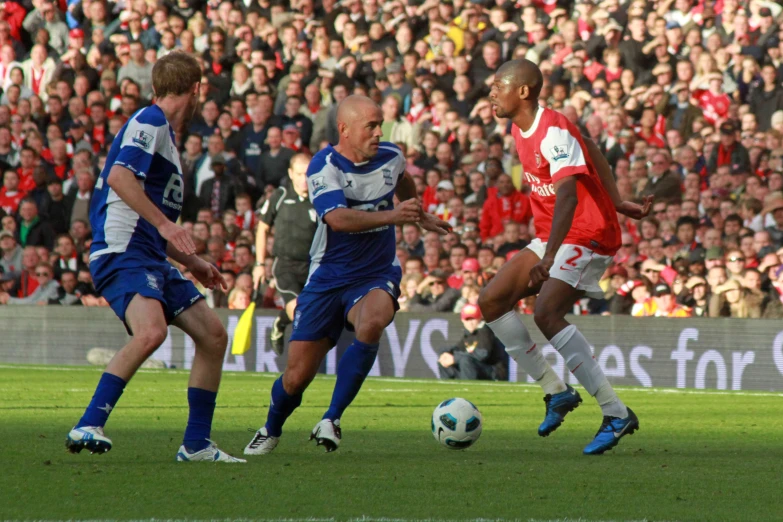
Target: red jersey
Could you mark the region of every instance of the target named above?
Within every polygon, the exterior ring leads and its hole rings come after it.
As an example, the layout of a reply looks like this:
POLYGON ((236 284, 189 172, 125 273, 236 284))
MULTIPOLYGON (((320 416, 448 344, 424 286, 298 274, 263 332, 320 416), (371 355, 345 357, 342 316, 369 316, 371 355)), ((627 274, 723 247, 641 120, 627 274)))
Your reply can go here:
POLYGON ((512 125, 512 130, 526 182, 532 186, 530 199, 537 237, 544 242, 548 241, 551 229, 556 197, 554 185, 567 176, 576 176, 578 201, 571 227, 563 244, 581 245, 601 255, 614 255, 621 244, 621 232, 613 202, 605 189, 589 156, 579 130, 561 114, 550 109, 539 108, 532 126, 524 133, 516 125, 512 125))
POLYGON ((709 90, 701 92, 703 93, 697 97, 699 107, 703 109, 704 113, 704 119, 711 124, 715 124, 717 120, 725 119, 728 115, 728 111, 731 103, 730 98, 725 94, 714 95, 709 90))
POLYGON ((8 192, 4 186, 0 190, 0 209, 3 209, 8 215, 15 215, 17 211, 19 204, 26 194, 26 193, 20 190, 8 192))
POLYGON ((506 223, 512 221, 518 223, 528 223, 532 215, 530 201, 527 196, 514 189, 512 193, 507 196, 499 196, 495 187, 494 195, 488 195, 482 210, 480 224, 480 233, 482 240, 486 240, 491 237, 495 237, 503 232, 506 223))

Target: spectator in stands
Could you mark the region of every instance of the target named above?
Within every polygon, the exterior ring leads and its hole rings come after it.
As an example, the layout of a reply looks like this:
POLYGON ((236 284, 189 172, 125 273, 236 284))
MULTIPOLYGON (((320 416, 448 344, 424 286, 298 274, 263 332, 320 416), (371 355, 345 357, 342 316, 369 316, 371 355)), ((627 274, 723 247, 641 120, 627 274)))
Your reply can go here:
POLYGON ((727 121, 720 125, 720 141, 718 145, 712 148, 712 152, 707 163, 707 168, 708 172, 716 172, 719 167, 726 165, 732 169, 742 172, 751 172, 751 163, 747 149, 737 141, 737 135, 738 130, 734 123, 727 121))
POLYGON ((34 276, 37 283, 34 291, 25 297, 12 297, 12 293, 6 293, 0 294, 0 304, 16 305, 31 304, 48 304, 49 300, 57 297, 57 291, 59 284, 54 280, 51 266, 45 262, 38 262, 34 268, 34 276))
POLYGON ((654 153, 651 159, 651 165, 649 176, 646 184, 640 194, 641 197, 653 195, 657 201, 669 201, 680 198, 681 194, 680 181, 676 175, 671 172, 671 164, 669 156, 664 152, 654 153))
POLYGON ((59 281, 60 285, 56 290, 56 296, 49 299, 48 305, 60 305, 64 306, 77 305, 83 305, 81 300, 82 294, 77 277, 77 273, 69 270, 64 270, 60 275, 59 281))
POLYGON ((710 299, 709 306, 709 317, 757 318, 761 317, 761 312, 760 303, 749 303, 745 296, 745 291, 739 281, 734 279, 730 279, 723 284, 718 286, 713 289, 714 293, 710 299))
POLYGON ((265 187, 270 185, 276 188, 288 178, 287 174, 290 161, 295 154, 293 150, 282 146, 282 136, 281 129, 277 127, 270 127, 267 132, 267 138, 266 143, 268 148, 262 153, 260 161, 260 175, 256 180, 258 186, 265 187))
POLYGON ((38 208, 34 200, 26 198, 21 201, 19 209, 19 241, 22 246, 43 246, 51 250, 54 244, 54 232, 49 222, 42 219, 38 214, 38 208))
POLYGON ((417 224, 407 224, 402 227, 403 237, 403 242, 402 246, 406 249, 410 256, 422 257, 424 254, 424 243, 421 237, 421 232, 417 224))
POLYGON ((89 169, 81 169, 75 173, 76 183, 71 186, 69 192, 65 198, 65 204, 68 214, 69 222, 73 222, 78 220, 89 221, 89 210, 95 183, 95 180, 92 173, 89 169))
POLYGON ((460 297, 460 292, 454 288, 450 288, 447 284, 448 275, 441 270, 437 269, 431 272, 418 286, 416 295, 409 300, 409 310, 413 312, 451 312, 460 297))
POLYGON ((72 207, 68 206, 63 191, 63 182, 58 176, 52 176, 48 178, 47 187, 49 198, 46 206, 41 209, 41 213, 46 215, 47 221, 50 223, 55 234, 64 234, 68 232, 71 217, 72 207))
POLYGON ((464 328, 463 335, 458 343, 442 351, 438 359, 440 378, 445 379, 500 380, 507 380, 508 357, 499 342, 490 329, 481 319, 481 312, 476 304, 467 304, 462 310, 460 316, 464 328))
POLYGON ((13 233, 3 230, 0 233, 0 253, 3 253, 0 257, 0 266, 5 274, 9 274, 13 276, 22 271, 23 265, 22 261, 23 251, 22 247, 18 245, 14 237, 13 233))
POLYGON ((496 194, 489 196, 483 206, 480 225, 482 242, 503 233, 505 222, 511 221, 518 223, 527 223, 532 216, 532 212, 528 197, 521 193, 514 187, 510 176, 503 174, 498 177, 496 194))
POLYGON ((218 154, 211 158, 212 177, 204 182, 201 189, 200 197, 202 206, 211 210, 212 214, 219 217, 233 202, 236 195, 235 182, 229 177, 225 176, 226 166, 226 160, 222 154, 218 154))

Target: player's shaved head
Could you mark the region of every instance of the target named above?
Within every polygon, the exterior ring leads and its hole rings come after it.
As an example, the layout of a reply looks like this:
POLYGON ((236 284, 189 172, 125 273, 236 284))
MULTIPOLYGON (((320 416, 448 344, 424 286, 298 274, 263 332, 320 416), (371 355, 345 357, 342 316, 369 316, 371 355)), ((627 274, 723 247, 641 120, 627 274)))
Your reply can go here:
POLYGON ((355 122, 357 118, 362 118, 368 110, 376 109, 380 110, 377 104, 368 97, 360 95, 349 95, 339 103, 337 113, 337 124, 343 123, 350 125, 355 122))
POLYGON ((523 58, 509 61, 503 64, 498 70, 496 74, 496 79, 508 84, 516 89, 523 86, 527 86, 529 90, 528 99, 537 100, 543 86, 543 76, 538 66, 529 60, 523 58))
POLYGON ((339 133, 339 142, 335 148, 341 154, 356 163, 367 161, 377 153, 381 138, 383 133, 381 127, 383 120, 381 108, 372 100, 366 96, 356 95, 351 95, 342 100, 338 106, 337 113, 337 125, 339 133))
POLYGON ((505 63, 499 68, 495 75, 490 94, 490 100, 498 117, 515 119, 521 110, 525 112, 534 107, 538 107, 538 100, 543 84, 543 76, 539 68, 532 62, 526 59, 517 59, 505 63))

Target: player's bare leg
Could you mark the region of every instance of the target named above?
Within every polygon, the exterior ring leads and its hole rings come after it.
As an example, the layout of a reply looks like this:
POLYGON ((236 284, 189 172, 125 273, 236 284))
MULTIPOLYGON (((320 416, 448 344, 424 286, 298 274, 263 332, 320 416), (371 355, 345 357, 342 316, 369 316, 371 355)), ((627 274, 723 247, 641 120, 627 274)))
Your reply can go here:
POLYGON ((93 453, 104 453, 112 449, 112 441, 103 433, 103 429, 111 412, 121 396, 127 383, 133 376, 144 361, 149 358, 165 339, 167 335, 167 327, 162 306, 159 301, 136 294, 132 299, 125 312, 125 320, 133 333, 133 337, 112 359, 105 370, 90 403, 81 419, 71 431, 66 440, 66 448, 74 454, 86 449, 93 453))
POLYGON ((393 298, 385 290, 372 289, 349 310, 347 317, 348 321, 354 328, 357 337, 341 357, 337 370, 337 379, 329 408, 311 434, 311 440, 316 440, 318 445, 324 445, 328 452, 338 449, 341 439, 340 420, 345 410, 355 398, 376 360, 380 339, 385 329, 392 320, 395 312, 393 298))
POLYGON ((195 346, 195 354, 189 380, 188 386, 217 392, 221 381, 222 368, 228 341, 226 330, 219 318, 208 306, 204 300, 200 300, 173 320, 173 324, 178 327, 194 340, 195 346))
POLYGON ((301 403, 303 393, 315 377, 324 358, 330 349, 335 345, 329 337, 315 341, 307 341, 295 340, 289 342, 289 355, 285 371, 273 384, 267 420, 264 426, 258 430, 243 452, 247 455, 258 455, 270 453, 277 445, 282 432, 282 428, 286 420, 301 403))
POLYGON ((567 367, 591 396, 595 397, 601 408, 604 415, 604 421, 594 441, 584 449, 586 454, 599 454, 616 445, 620 437, 634 432, 639 426, 638 420, 619 398, 608 381, 593 355, 589 344, 579 330, 565 320, 565 316, 575 301, 583 296, 584 292, 576 289, 567 283, 558 279, 551 278, 543 283, 534 312, 534 318, 538 327, 564 359, 567 367))
POLYGON ((136 294, 128 305, 125 315, 125 320, 131 330, 133 337, 112 359, 107 366, 105 371, 123 379, 128 382, 144 362, 154 353, 167 337, 168 332, 164 312, 160 301, 136 294))
POLYGON ((221 379, 223 362, 227 345, 227 334, 224 327, 218 317, 208 306, 204 300, 199 300, 173 320, 173 324, 181 329, 195 341, 196 350, 188 386, 189 417, 181 448, 177 456, 178 461, 201 461, 241 463, 246 461, 231 456, 217 449, 216 445, 210 440, 212 421, 216 404, 217 393, 221 379))
POLYGON ((537 294, 539 289, 530 287, 530 269, 540 261, 539 257, 531 249, 523 249, 501 268, 498 273, 483 290, 479 299, 479 305, 487 323, 506 348, 506 352, 514 359, 521 368, 541 385, 545 393, 552 395, 566 391, 567 387, 545 360, 541 351, 531 339, 529 332, 514 310, 515 306, 521 299, 537 294))
POLYGON ((297 300, 294 299, 286 304, 284 309, 281 313, 275 320, 272 328, 270 332, 270 341, 272 349, 276 355, 282 355, 285 348, 285 328, 293 321, 297 300))

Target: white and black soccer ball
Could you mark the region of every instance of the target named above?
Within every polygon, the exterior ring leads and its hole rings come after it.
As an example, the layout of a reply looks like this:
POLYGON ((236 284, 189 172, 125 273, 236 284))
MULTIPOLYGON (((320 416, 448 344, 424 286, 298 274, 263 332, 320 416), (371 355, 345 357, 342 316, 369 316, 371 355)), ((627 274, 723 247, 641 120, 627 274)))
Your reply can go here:
POLYGON ((475 443, 481 435, 482 429, 482 415, 473 403, 461 398, 452 398, 444 401, 437 406, 433 413, 431 425, 433 435, 437 441, 450 449, 466 449, 475 443))

